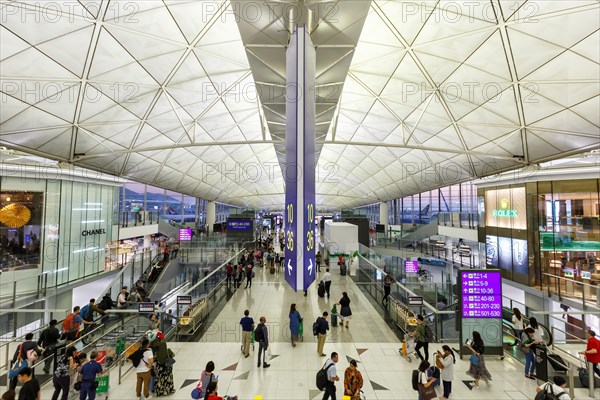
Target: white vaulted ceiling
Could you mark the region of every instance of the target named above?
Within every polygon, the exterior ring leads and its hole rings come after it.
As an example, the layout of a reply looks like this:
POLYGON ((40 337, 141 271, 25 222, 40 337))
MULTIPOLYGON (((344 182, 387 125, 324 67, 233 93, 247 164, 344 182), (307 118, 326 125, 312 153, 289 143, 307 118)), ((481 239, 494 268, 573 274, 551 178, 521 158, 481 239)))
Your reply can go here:
MULTIPOLYGON (((260 21, 259 31, 285 31, 287 25, 274 13, 270 24, 238 6, 243 2, 185 0, 75 1, 62 2, 0 1, 0 145, 205 198, 248 207, 282 207, 285 187, 277 155, 284 137, 269 132, 278 123, 274 105, 264 105, 255 88, 270 66, 279 72, 285 43, 278 34, 272 42, 256 36, 253 43, 243 40, 253 21, 260 21), (260 55, 260 63, 249 61, 250 51, 260 55)), ((600 9, 598 1, 372 1, 360 33, 353 32, 357 24, 336 25, 336 21, 345 21, 354 1, 332 1, 331 11, 315 29, 315 37, 326 37, 332 52, 320 51, 324 68, 341 60, 338 42, 351 52, 353 39, 359 37, 354 53, 342 58, 350 64, 323 74, 328 84, 337 82, 341 91, 327 111, 327 134, 321 136, 317 201, 323 208, 345 208, 394 198, 600 147, 600 9)), ((285 2, 247 2, 261 7, 285 2)))

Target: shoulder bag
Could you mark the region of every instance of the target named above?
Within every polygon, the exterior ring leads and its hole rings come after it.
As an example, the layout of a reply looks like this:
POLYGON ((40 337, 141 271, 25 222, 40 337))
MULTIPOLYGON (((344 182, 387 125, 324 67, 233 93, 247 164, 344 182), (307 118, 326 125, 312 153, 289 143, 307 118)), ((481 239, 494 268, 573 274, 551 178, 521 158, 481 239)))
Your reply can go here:
POLYGON ((18 349, 18 356, 15 362, 11 368, 8 372, 8 375, 10 379, 16 378, 18 374, 21 370, 29 365, 27 360, 22 358, 21 356, 22 350, 22 344, 21 344, 18 349))
MULTIPOLYGON (((430 387, 425 387, 425 385, 419 382, 418 386, 419 390, 419 394, 422 400, 430 400, 437 399, 437 394, 433 385, 429 386, 430 387)), ((419 377, 420 379, 420 374, 419 377)))

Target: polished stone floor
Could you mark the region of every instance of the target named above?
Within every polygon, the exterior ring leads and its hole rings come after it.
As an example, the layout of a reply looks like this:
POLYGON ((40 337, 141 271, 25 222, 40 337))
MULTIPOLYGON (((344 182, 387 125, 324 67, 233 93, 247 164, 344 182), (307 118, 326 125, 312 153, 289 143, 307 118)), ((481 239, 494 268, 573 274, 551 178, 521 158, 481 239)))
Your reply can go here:
MULTIPOLYGON (((190 399, 190 393, 206 363, 211 360, 215 362, 219 379, 219 394, 239 395, 240 400, 253 399, 255 395, 262 395, 264 400, 300 399, 305 400, 321 399, 323 395, 315 387, 315 374, 325 360, 317 355, 315 342, 310 331, 310 326, 318 314, 330 309, 341 296, 342 291, 347 291, 350 297, 353 316, 349 328, 332 328, 324 349, 328 354, 334 351, 339 353, 338 374, 342 379, 337 385, 338 400, 342 398, 343 373, 350 359, 356 359, 364 380, 364 390, 367 399, 415 400, 418 394, 411 388, 411 372, 416 366, 416 362, 410 363, 399 355, 400 344, 396 336, 381 319, 371 304, 350 277, 344 277, 334 274, 331 300, 319 299, 313 286, 306 297, 292 291, 279 273, 273 275, 258 267, 251 289, 244 289, 244 285, 232 294, 231 298, 201 341, 193 343, 169 343, 170 348, 177 354, 174 375, 177 392, 167 398, 174 399, 190 399), (256 367, 257 347, 246 360, 241 353, 239 321, 245 309, 249 309, 252 318, 266 317, 272 339, 270 369, 256 367), (307 325, 304 341, 294 348, 289 344, 288 315, 289 307, 292 302, 296 303, 307 325)), ((481 389, 472 389, 469 378, 465 373, 468 368, 468 360, 457 360, 451 400, 515 400, 534 399, 536 382, 523 377, 523 366, 509 357, 502 361, 492 356, 485 361, 494 379, 490 384, 481 383, 481 389)), ((117 371, 111 372, 110 400, 130 400, 135 398, 135 375, 132 371, 125 375, 121 385, 117 384, 117 371)), ((576 389, 576 399, 590 399, 584 390, 576 389)), ((50 389, 43 390, 42 399, 50 399, 50 389)), ((442 346, 433 344, 432 350, 442 346)), ((600 399, 600 388, 595 396, 600 399)))

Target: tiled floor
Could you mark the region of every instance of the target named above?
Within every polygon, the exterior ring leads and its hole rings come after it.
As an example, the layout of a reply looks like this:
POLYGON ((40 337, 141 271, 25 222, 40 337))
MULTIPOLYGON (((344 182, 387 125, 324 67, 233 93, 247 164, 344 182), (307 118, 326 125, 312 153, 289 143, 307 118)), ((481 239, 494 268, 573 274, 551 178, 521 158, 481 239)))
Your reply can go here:
MULTIPOLYGON (((323 398, 315 385, 315 374, 325 360, 317 355, 315 343, 309 331, 313 320, 324 310, 330 310, 334 299, 339 300, 342 291, 347 291, 352 301, 353 318, 349 329, 333 328, 325 347, 326 353, 339 352, 338 374, 342 379, 337 385, 338 399, 342 399, 343 373, 351 357, 357 360, 365 382, 363 389, 368 399, 416 400, 417 394, 411 387, 411 372, 416 366, 416 362, 410 363, 398 355, 399 343, 394 334, 377 315, 371 304, 349 277, 334 276, 331 301, 319 299, 312 287, 307 296, 292 292, 279 274, 272 275, 262 269, 258 269, 251 289, 242 288, 233 294, 231 299, 202 340, 197 343, 170 343, 169 347, 175 351, 177 362, 174 367, 174 375, 177 392, 167 398, 174 399, 190 399, 190 393, 206 363, 211 360, 215 362, 219 378, 219 394, 239 395, 240 400, 253 399, 255 395, 261 394, 264 400, 296 399, 309 400, 323 398), (246 360, 240 353, 239 319, 247 307, 256 321, 263 314, 267 319, 272 340, 272 359, 270 369, 256 368, 256 351, 246 360), (308 326, 304 342, 293 349, 289 342, 288 317, 289 305, 295 301, 308 326)), ((510 400, 533 399, 536 385, 534 381, 524 378, 521 365, 508 358, 503 361, 492 358, 485 360, 494 380, 488 385, 482 382, 481 389, 473 389, 462 381, 467 381, 468 360, 457 360, 452 398, 458 400, 510 400)), ((110 400, 134 400, 135 375, 132 371, 126 375, 122 384, 117 386, 116 370, 111 377, 110 400)), ((587 391, 576 390, 576 399, 589 399, 587 391)), ((44 389, 42 399, 50 399, 50 389, 44 389)), ((434 350, 441 346, 433 345, 434 350)))

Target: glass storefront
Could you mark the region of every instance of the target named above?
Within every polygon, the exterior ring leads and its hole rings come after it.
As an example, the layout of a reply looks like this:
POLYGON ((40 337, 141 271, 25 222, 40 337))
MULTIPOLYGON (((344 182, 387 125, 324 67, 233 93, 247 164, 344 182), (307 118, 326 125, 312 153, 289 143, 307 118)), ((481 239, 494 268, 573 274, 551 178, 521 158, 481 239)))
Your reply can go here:
POLYGON ((523 284, 568 296, 583 298, 594 302, 598 301, 600 278, 600 180, 596 179, 533 182, 519 185, 479 189, 479 196, 485 203, 481 214, 485 216, 485 226, 480 226, 480 242, 485 242, 486 266, 501 268, 504 277, 523 284))
POLYGON ((119 180, 101 179, 96 176, 92 179, 84 172, 78 177, 80 170, 61 171, 57 169, 56 173, 47 173, 47 179, 40 179, 39 175, 0 176, 0 197, 3 208, 8 208, 0 222, 0 240, 2 244, 2 267, 11 273, 2 273, 2 284, 12 281, 18 281, 44 275, 48 287, 63 284, 104 271, 105 257, 105 243, 118 239, 119 180), (27 265, 22 270, 16 265, 27 265))

